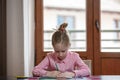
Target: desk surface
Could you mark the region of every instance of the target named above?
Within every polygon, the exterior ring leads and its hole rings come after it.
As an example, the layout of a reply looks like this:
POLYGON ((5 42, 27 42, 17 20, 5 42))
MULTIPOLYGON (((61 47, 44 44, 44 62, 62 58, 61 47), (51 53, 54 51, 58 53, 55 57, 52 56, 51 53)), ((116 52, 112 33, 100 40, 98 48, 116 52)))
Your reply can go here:
POLYGON ((33 77, 27 78, 21 79, 23 78, 19 79, 21 78, 18 79, 17 77, 17 80, 120 80, 120 75, 104 75, 100 76, 92 76, 88 77, 76 78, 45 78, 33 77))

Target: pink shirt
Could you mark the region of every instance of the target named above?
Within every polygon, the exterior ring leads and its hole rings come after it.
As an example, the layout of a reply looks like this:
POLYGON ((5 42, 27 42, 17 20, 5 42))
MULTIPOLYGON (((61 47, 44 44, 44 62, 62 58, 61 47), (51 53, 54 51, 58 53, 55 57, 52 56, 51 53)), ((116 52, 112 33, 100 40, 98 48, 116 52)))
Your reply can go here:
POLYGON ((44 76, 46 74, 47 70, 52 71, 57 69, 58 66, 59 71, 63 72, 67 71, 74 72, 76 76, 77 77, 82 76, 86 76, 90 75, 90 71, 88 67, 82 60, 79 56, 79 54, 76 54, 78 53, 68 51, 67 54, 66 58, 64 60, 60 61, 57 57, 55 52, 52 52, 49 54, 43 59, 41 63, 34 67, 36 68, 33 69, 33 73, 37 72, 38 74, 39 72, 39 76, 44 76), (77 66, 77 69, 74 68, 77 66), (57 63, 57 68, 56 66, 57 63))

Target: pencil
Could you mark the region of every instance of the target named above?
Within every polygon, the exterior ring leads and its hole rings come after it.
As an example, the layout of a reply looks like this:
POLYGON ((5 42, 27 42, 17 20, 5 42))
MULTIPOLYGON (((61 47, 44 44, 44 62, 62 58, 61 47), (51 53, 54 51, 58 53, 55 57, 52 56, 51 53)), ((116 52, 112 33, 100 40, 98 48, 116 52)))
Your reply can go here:
POLYGON ((37 79, 39 77, 30 77, 20 76, 16 76, 17 79, 37 79))
POLYGON ((57 63, 55 63, 56 69, 58 71, 59 71, 57 63))

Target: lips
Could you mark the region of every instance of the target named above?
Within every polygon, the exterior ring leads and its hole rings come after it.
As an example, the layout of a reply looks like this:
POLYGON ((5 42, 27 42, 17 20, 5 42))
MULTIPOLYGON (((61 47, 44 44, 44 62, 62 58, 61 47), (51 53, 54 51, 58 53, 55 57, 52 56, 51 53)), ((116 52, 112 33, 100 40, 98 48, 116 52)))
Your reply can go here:
POLYGON ((63 57, 58 57, 59 60, 63 60, 65 58, 63 57))
POLYGON ((59 60, 61 60, 65 59, 65 57, 58 57, 59 60))

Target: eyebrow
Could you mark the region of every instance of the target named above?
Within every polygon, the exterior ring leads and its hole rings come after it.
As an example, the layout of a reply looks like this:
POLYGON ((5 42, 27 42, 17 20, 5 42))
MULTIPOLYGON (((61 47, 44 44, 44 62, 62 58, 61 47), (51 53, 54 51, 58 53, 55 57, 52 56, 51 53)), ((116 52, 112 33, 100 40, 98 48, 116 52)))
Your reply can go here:
POLYGON ((55 50, 57 52, 64 52, 68 50, 63 50, 59 51, 55 50))

